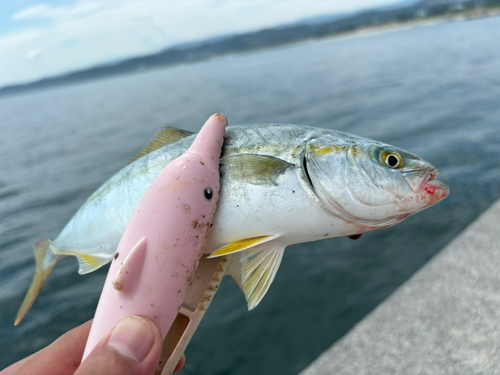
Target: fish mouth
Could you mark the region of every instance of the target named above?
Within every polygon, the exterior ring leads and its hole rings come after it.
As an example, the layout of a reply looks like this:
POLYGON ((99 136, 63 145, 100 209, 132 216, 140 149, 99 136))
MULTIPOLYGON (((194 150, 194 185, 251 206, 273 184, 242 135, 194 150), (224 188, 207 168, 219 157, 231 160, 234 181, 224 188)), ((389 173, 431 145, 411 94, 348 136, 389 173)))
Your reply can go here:
POLYGON ((437 178, 440 172, 435 168, 430 169, 416 169, 409 171, 405 172, 405 178, 407 182, 411 188, 415 193, 419 193, 425 190, 426 186, 437 178))
POLYGON ((426 174, 420 186, 420 191, 425 189, 428 183, 435 180, 438 177, 439 173, 439 172, 436 168, 429 170, 426 174))
POLYGON ((440 181, 436 180, 436 178, 439 174, 439 171, 436 169, 432 169, 427 172, 418 189, 417 193, 424 193, 428 198, 428 206, 432 205, 440 201, 448 196, 450 191, 449 187, 445 184, 440 181))

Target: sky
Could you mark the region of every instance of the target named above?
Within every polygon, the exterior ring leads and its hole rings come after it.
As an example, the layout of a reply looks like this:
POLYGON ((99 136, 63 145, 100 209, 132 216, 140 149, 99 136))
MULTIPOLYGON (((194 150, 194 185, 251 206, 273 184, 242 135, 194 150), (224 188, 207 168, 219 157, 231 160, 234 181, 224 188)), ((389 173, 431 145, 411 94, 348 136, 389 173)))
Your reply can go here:
POLYGON ((315 16, 348 12, 399 2, 396 0, 45 0, 0 0, 0 86, 34 81, 43 78, 115 61, 130 57, 150 54, 174 45, 223 35, 247 32, 294 22, 315 16))

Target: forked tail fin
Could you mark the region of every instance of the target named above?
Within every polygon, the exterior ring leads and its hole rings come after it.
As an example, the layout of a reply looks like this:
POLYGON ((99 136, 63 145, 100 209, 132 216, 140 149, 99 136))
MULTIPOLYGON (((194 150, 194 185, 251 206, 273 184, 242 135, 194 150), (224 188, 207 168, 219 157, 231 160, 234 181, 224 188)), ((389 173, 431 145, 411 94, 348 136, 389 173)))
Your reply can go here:
POLYGON ((36 263, 36 271, 30 287, 22 304, 18 312, 14 325, 17 326, 24 318, 30 309, 41 290, 50 273, 58 262, 66 256, 64 255, 59 255, 55 254, 52 248, 50 239, 45 238, 34 244, 34 252, 36 263))

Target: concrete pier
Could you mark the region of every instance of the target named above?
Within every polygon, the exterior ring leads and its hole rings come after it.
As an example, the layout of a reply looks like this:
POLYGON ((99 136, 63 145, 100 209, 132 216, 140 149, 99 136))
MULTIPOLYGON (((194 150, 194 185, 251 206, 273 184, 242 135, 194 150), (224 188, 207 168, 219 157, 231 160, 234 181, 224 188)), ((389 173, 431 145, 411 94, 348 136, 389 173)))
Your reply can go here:
POLYGON ((387 375, 391 374, 406 375, 453 375, 500 374, 500 201, 498 201, 469 226, 453 241, 400 288, 302 372, 301 375, 321 375, 325 374, 340 375, 387 375))

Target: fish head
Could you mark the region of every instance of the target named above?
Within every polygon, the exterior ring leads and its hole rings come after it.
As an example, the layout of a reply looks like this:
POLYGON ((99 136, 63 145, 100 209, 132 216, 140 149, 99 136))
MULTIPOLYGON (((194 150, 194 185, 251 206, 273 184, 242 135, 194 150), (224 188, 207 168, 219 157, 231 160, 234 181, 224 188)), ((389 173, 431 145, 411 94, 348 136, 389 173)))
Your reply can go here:
POLYGON ((312 188, 318 197, 330 212, 346 221, 367 227, 371 230, 394 225, 407 217, 436 203, 448 196, 450 188, 435 179, 440 174, 434 166, 409 152, 377 142, 359 138, 340 145, 326 145, 319 140, 311 140, 306 146, 303 161, 303 168, 312 188))

